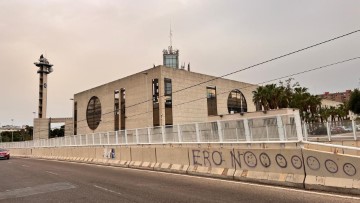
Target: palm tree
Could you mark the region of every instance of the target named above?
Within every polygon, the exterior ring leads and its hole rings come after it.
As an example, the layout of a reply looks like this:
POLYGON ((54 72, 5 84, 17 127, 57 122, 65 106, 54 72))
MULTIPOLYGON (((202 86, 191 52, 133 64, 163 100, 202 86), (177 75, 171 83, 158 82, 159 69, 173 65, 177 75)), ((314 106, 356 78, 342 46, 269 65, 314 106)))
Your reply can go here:
POLYGON ((253 92, 253 102, 256 104, 260 104, 261 108, 265 110, 269 110, 269 104, 267 99, 268 95, 266 87, 260 86, 254 91, 253 92))

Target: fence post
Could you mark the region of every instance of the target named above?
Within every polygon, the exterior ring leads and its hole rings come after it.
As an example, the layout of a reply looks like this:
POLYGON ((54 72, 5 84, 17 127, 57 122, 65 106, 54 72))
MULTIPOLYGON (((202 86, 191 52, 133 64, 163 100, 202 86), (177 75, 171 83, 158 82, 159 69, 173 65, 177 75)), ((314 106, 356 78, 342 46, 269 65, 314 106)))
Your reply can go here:
POLYGON ((246 140, 248 142, 252 141, 251 140, 250 133, 249 122, 248 124, 248 119, 244 119, 243 121, 244 123, 244 127, 246 140))
POLYGON ((296 112, 295 110, 294 117, 294 118, 296 129, 298 141, 302 141, 303 140, 302 127, 300 115, 298 109, 296 112))
POLYGON ((161 125, 162 139, 163 143, 166 143, 165 130, 164 128, 166 127, 162 126, 161 125))
POLYGON ((222 142, 223 142, 223 135, 221 123, 218 119, 217 123, 218 131, 219 141, 222 142))
POLYGON ((354 138, 355 142, 357 140, 356 129, 357 131, 356 126, 355 120, 356 119, 352 120, 352 126, 354 138))
POLYGON ((98 133, 99 137, 99 142, 101 143, 99 143, 101 146, 102 142, 102 137, 101 133, 98 133))
POLYGON ((107 132, 107 142, 108 146, 110 143, 109 136, 109 132, 107 132))
POLYGON ((119 144, 118 139, 118 131, 116 131, 115 136, 115 140, 117 146, 119 144))
POLYGON ((328 140, 331 141, 331 137, 330 124, 329 122, 326 122, 326 126, 327 130, 328 140))
POLYGON ((128 144, 127 134, 127 130, 124 130, 124 133, 125 143, 128 144))
POLYGON ((179 144, 181 141, 182 143, 182 139, 181 132, 180 125, 177 125, 178 139, 179 144))
POLYGON ((139 144, 139 138, 138 133, 138 129, 135 130, 136 134, 136 144, 139 144))
POLYGON ((303 129, 304 133, 304 135, 306 142, 308 140, 308 136, 307 127, 307 123, 305 122, 303 123, 303 127, 304 131, 303 129))
POLYGON ((200 136, 199 127, 198 123, 195 123, 196 135, 196 139, 198 140, 196 140, 199 144, 200 140, 200 136))
POLYGON ((148 127, 147 130, 148 138, 148 142, 151 143, 152 143, 151 136, 150 127, 148 127))
POLYGON ((95 145, 95 134, 93 132, 92 136, 93 144, 91 145, 95 145))
POLYGON ((80 146, 82 146, 82 135, 78 135, 80 143, 80 146))
POLYGON ((281 141, 285 141, 284 128, 282 120, 280 115, 277 115, 277 124, 279 136, 279 140, 281 141))

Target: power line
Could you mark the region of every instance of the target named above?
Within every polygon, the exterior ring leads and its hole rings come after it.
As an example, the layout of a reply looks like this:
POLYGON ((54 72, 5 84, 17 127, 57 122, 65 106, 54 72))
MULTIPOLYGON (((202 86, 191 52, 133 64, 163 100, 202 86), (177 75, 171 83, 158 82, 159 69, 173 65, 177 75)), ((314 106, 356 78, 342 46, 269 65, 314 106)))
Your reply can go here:
MULTIPOLYGON (((239 88, 237 89, 243 90, 247 88, 263 84, 287 78, 294 76, 299 75, 318 70, 327 68, 340 64, 360 59, 360 57, 356 57, 352 58, 340 61, 310 69, 280 77, 262 82, 255 84, 248 84, 247 86, 239 88)), ((185 104, 190 103, 201 100, 206 98, 208 97, 203 97, 181 103, 174 105, 175 106, 179 106, 185 104)), ((143 115, 145 113, 150 113, 154 111, 150 111, 148 112, 141 112, 141 113, 128 116, 126 117, 128 118, 135 117, 141 115, 143 115)), ((217 96, 220 95, 224 94, 229 93, 229 89, 228 91, 224 91, 216 94, 217 96)), ((102 122, 105 123, 114 122, 115 119, 111 119, 113 120, 109 120, 102 122)), ((84 124, 82 127, 78 126, 78 129, 89 127, 84 124)), ((112 113, 115 111, 111 111, 103 114, 101 115, 105 115, 111 113, 112 113)), ((78 121, 79 123, 82 122, 86 121, 86 119, 78 121)), ((38 131, 37 133, 45 131, 47 131, 48 130, 44 130, 42 131, 38 131)), ((52 129, 56 129, 54 128, 49 128, 52 129)))
MULTIPOLYGON (((240 69, 226 74, 221 76, 215 77, 212 79, 201 82, 173 92, 173 94, 179 92, 198 86, 209 82, 235 74, 261 65, 280 59, 294 54, 297 53, 313 48, 336 40, 350 35, 355 33, 360 32, 360 30, 356 30, 333 38, 314 44, 288 53, 277 57, 272 58, 256 64, 240 69)), ((130 108, 147 102, 152 100, 145 100, 145 101, 133 104, 126 107, 126 108, 130 108)), ((166 96, 164 95, 160 95, 159 98, 166 96)))
MULTIPOLYGON (((291 55, 310 49, 319 46, 336 40, 353 34, 359 32, 360 32, 360 30, 356 30, 351 32, 329 39, 303 48, 299 49, 270 59, 238 70, 231 72, 221 76, 215 77, 212 79, 198 83, 176 91, 172 92, 172 94, 173 94, 192 88, 206 83, 209 82, 237 73, 268 63, 291 55)), ((151 99, 133 104, 126 107, 124 108, 128 109, 132 107, 152 101, 151 99)), ((108 112, 107 112, 101 115, 106 115, 115 112, 115 110, 112 111, 108 112)), ((159 99, 165 96, 166 95, 161 95, 160 94, 159 99)), ((82 122, 87 120, 85 119, 81 120, 77 122, 82 122)))
MULTIPOLYGON (((360 59, 360 57, 356 57, 352 58, 340 61, 325 65, 310 69, 295 73, 280 77, 262 82, 255 84, 248 84, 247 86, 237 89, 243 90, 247 88, 263 84, 287 78, 294 76, 299 75, 310 72, 326 68, 334 66, 340 64, 348 62, 355 60, 360 59)), ((174 105, 175 106, 179 106, 185 104, 190 103, 201 100, 206 98, 208 97, 203 97, 192 100, 174 105)), ((133 117, 141 115, 145 113, 146 112, 143 112, 141 113, 128 116, 126 117, 133 117)), ((215 94, 217 95, 220 95, 225 94, 230 92, 228 91, 224 91, 219 93, 215 94)))

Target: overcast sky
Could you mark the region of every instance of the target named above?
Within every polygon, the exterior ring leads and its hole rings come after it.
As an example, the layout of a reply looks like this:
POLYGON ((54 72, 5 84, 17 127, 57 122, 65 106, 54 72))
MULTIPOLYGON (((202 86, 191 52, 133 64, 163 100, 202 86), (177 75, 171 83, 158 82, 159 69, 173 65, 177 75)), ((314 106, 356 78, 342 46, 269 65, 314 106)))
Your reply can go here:
MULTIPOLYGON (((169 45, 169 28, 171 22, 173 31, 173 45, 180 50, 180 62, 191 63, 191 71, 217 76, 225 74, 307 46, 356 30, 360 29, 360 0, 316 0, 300 1, 278 0, 249 1, 233 0, 112 0, 86 0, 82 1, 66 0, 33 1, 25 0, 0 0, 0 125, 10 124, 13 118, 15 125, 32 124, 33 112, 37 112, 38 100, 38 80, 37 67, 32 63, 36 62, 43 53, 53 65, 54 71, 48 77, 48 117, 71 117, 72 103, 69 99, 76 93, 141 71, 162 63, 162 50, 169 45)), ((360 56, 360 32, 355 34, 261 66, 232 75, 227 78, 252 83, 257 83, 346 59, 360 56)), ((301 75, 294 78, 302 85, 309 88, 311 93, 318 94, 326 91, 335 92, 358 88, 360 80, 360 59, 326 69, 301 75)))

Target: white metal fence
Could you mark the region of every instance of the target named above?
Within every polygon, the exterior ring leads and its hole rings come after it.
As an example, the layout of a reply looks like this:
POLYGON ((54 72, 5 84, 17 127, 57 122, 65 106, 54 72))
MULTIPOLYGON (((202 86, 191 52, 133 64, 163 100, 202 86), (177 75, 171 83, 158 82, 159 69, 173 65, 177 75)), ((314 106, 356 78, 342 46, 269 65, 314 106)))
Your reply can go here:
POLYGON ((288 114, 284 115, 277 115, 262 117, 233 120, 222 120, 213 122, 197 123, 168 126, 151 127, 147 128, 122 130, 118 131, 68 136, 56 138, 36 140, 21 142, 16 142, 0 143, 0 147, 9 148, 49 147, 72 146, 110 145, 156 144, 177 143, 245 143, 268 142, 295 142, 303 140, 301 126, 300 118, 298 114, 288 114))
POLYGON ((304 140, 310 141, 319 140, 326 140, 330 141, 335 140, 357 140, 360 135, 360 121, 350 120, 346 120, 342 121, 331 122, 315 123, 304 123, 303 126, 303 130, 304 140))

